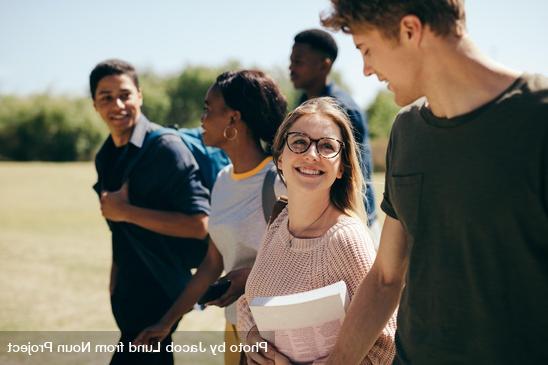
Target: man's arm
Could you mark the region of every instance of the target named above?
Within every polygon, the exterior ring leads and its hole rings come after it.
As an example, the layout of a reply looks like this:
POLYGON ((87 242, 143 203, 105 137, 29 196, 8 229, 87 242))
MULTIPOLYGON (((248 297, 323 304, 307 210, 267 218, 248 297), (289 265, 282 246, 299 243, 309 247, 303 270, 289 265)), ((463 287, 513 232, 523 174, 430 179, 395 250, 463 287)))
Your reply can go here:
POLYGON ((126 222, 131 223, 161 234, 175 237, 203 239, 207 236, 208 216, 203 214, 188 215, 180 212, 162 211, 143 208, 130 205, 127 208, 126 222))
POLYGON ((188 238, 195 238, 202 239, 206 237, 207 233, 208 216, 202 213, 198 214, 190 215, 179 212, 156 210, 138 207, 130 204, 128 196, 128 187, 126 182, 119 191, 113 192, 102 192, 101 197, 101 209, 103 216, 111 221, 131 223, 158 233, 170 236, 188 238))
POLYGON ((405 280, 408 263, 407 243, 404 229, 400 222, 387 215, 382 232, 378 254, 371 270, 361 284, 351 303, 338 337, 335 347, 329 358, 328 364, 359 364, 368 353, 378 338, 380 333, 397 307, 405 280))
POLYGON ((202 239, 206 237, 207 233, 208 214, 210 209, 209 200, 209 191, 202 185, 199 173, 199 168, 190 151, 178 136, 172 135, 167 135, 159 137, 139 162, 138 168, 146 174, 148 194, 158 201, 158 206, 153 209, 148 206, 144 207, 140 204, 131 204, 128 195, 127 181, 118 192, 102 192, 101 207, 104 216, 111 221, 121 221, 131 223, 150 230, 160 234, 177 237, 202 239))

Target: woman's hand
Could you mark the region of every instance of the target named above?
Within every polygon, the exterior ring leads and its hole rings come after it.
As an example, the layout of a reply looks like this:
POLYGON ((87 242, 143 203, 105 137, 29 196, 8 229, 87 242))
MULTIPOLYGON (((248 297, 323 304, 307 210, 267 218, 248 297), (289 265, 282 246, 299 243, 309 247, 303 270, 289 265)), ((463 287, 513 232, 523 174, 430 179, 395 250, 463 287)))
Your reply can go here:
POLYGON ((155 324, 146 328, 134 339, 133 344, 138 345, 152 345, 162 341, 168 336, 170 332, 171 326, 159 322, 155 324))
POLYGON ((206 305, 215 305, 220 307, 224 307, 233 303, 244 293, 245 289, 245 285, 250 272, 252 268, 242 268, 230 272, 222 279, 227 279, 231 281, 230 285, 226 292, 220 297, 213 301, 206 303, 206 305))
POLYGON ((250 330, 247 336, 246 343, 249 345, 257 345, 253 347, 260 349, 258 352, 246 352, 247 360, 249 365, 287 365, 291 364, 288 358, 281 353, 277 351, 274 345, 268 343, 265 339, 261 337, 259 332, 256 326, 250 330), (262 345, 266 342, 268 347, 264 350, 262 345))
POLYGON ((129 205, 129 200, 128 187, 127 183, 123 183, 125 184, 118 191, 112 192, 102 191, 100 200, 102 215, 107 219, 111 221, 116 222, 126 221, 126 210, 129 205))

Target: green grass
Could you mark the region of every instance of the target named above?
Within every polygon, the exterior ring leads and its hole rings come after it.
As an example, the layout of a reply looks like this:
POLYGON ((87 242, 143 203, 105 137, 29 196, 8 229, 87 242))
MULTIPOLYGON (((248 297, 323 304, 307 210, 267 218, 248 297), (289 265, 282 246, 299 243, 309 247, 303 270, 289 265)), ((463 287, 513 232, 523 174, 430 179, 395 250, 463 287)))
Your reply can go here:
MULTIPOLYGON (((84 331, 117 330, 111 314, 108 293, 108 276, 111 259, 110 233, 100 214, 96 196, 91 187, 96 177, 92 163, 0 163, 0 289, 3 299, 0 303, 0 331, 84 331)), ((213 309, 203 312, 193 312, 187 316, 180 327, 189 330, 220 330, 224 328, 222 311, 213 309)))
MULTIPOLYGON (((91 187, 97 177, 92 163, 17 163, 1 162, 0 167, 0 292, 2 296, 0 303, 0 331, 116 331, 117 329, 111 314, 108 291, 108 279, 111 260, 110 232, 100 214, 97 198, 91 187)), ((184 331, 222 331, 224 327, 223 311, 218 308, 209 308, 202 312, 192 312, 185 316, 178 329, 184 331)), ((378 175, 374 180, 379 204, 382 189, 382 176, 378 175)), ((181 364, 181 356, 176 356, 181 364)))

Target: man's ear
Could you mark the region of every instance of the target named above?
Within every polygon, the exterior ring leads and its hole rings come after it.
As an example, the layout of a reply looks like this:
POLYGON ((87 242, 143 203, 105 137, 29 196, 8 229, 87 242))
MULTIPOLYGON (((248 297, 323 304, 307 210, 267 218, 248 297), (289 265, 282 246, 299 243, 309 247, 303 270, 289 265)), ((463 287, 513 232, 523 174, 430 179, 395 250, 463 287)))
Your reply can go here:
POLYGON ((326 57, 322 59, 321 68, 322 70, 326 75, 330 73, 333 63, 333 62, 330 58, 326 57))
POLYGON ((422 38, 424 29, 424 25, 418 17, 414 15, 405 15, 400 21, 400 42, 413 44, 418 45, 422 38))

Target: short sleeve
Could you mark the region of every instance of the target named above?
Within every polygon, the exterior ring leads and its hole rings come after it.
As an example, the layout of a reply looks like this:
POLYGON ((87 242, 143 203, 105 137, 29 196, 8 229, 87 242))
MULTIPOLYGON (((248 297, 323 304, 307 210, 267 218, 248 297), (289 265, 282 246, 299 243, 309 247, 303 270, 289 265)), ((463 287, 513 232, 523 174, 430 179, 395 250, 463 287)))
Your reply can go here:
POLYGON ((187 214, 210 214, 210 206, 209 202, 210 198, 209 190, 203 186, 200 178, 198 165, 189 149, 184 144, 178 136, 166 135, 159 138, 157 144, 147 157, 147 162, 152 164, 151 170, 152 172, 150 178, 155 180, 158 190, 158 194, 168 202, 170 210, 177 211, 187 214))
POLYGON ((393 141, 394 129, 393 127, 391 134, 388 145, 386 156, 385 186, 383 195, 383 199, 380 206, 383 211, 389 216, 395 219, 398 219, 397 215, 392 205, 391 201, 390 190, 390 186, 392 173, 391 169, 392 165, 391 165, 393 149, 393 141))

